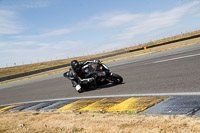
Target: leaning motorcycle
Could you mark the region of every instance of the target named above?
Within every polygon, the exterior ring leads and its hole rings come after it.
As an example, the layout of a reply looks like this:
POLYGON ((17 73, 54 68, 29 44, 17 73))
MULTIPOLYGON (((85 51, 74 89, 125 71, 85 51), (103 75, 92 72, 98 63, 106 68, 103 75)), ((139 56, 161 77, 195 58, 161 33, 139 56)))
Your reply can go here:
MULTIPOLYGON (((83 65, 82 71, 84 72, 85 76, 86 79, 90 79, 92 78, 94 79, 93 82, 88 82, 87 80, 79 78, 81 89, 76 91, 80 92, 79 93, 84 91, 86 89, 94 86, 94 87, 102 85, 105 85, 111 83, 115 85, 120 84, 123 82, 123 78, 120 75, 110 72, 110 69, 103 63, 98 63, 92 62, 88 64, 84 66, 83 65)), ((74 78, 70 76, 70 71, 68 71, 64 73, 64 77, 69 78, 67 79, 71 80, 74 78)))

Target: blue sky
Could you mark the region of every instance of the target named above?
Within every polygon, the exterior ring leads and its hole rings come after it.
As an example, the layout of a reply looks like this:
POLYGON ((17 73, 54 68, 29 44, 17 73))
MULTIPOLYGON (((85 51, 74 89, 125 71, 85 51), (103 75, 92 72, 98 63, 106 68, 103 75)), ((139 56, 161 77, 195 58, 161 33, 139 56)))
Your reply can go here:
POLYGON ((151 40, 155 40, 189 31, 200 30, 200 0, 117 0, 0 0, 0 67, 13 66, 14 64, 19 65, 52 60, 92 54, 137 45, 151 40))

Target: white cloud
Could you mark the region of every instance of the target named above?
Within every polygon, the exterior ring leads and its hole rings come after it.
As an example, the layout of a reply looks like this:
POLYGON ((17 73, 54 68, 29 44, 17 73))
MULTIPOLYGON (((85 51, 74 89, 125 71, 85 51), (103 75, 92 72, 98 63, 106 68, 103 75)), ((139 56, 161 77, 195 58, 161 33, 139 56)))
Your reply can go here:
MULTIPOLYGON (((30 41, 25 41, 11 42, 13 41, 7 42, 1 42, 0 45, 0 49, 4 49, 4 50, 0 52, 0 56, 5 58, 1 58, 0 61, 1 59, 0 67, 5 66, 5 62, 6 63, 10 66, 11 64, 12 66, 14 62, 18 64, 18 65, 24 63, 30 63, 30 60, 32 63, 37 62, 44 61, 48 61, 52 59, 60 59, 77 56, 81 56, 86 53, 90 53, 88 52, 92 49, 89 48, 85 49, 85 45, 84 41, 80 40, 75 41, 73 40, 66 40, 55 43, 50 42, 30 41)), ((87 47, 89 47, 88 45, 87 43, 87 47)))
POLYGON ((84 42, 79 40, 75 41, 71 40, 66 40, 59 42, 52 45, 54 47, 52 48, 59 49, 72 49, 74 46, 74 48, 79 47, 85 44, 84 43, 84 42))
POLYGON ((95 16, 86 21, 84 21, 76 25, 75 25, 71 28, 66 28, 58 29, 46 32, 47 33, 43 33, 36 35, 26 35, 14 36, 13 38, 25 40, 30 40, 30 39, 34 40, 37 39, 41 39, 50 37, 54 36, 63 35, 73 32, 77 32, 81 30, 96 29, 94 30, 101 28, 108 28, 117 27, 125 25, 134 21, 138 21, 139 18, 141 18, 142 14, 135 14, 120 12, 110 12, 112 13, 104 14, 99 16, 95 16))
POLYGON ((42 39, 54 36, 58 36, 67 34, 71 32, 72 31, 66 28, 61 28, 63 29, 58 29, 46 32, 47 33, 44 33, 36 35, 28 35, 14 36, 13 38, 25 40, 33 40, 42 39))
POLYGON ((135 14, 137 13, 123 12, 119 12, 121 11, 115 12, 106 13, 96 16, 94 16, 90 18, 86 21, 81 22, 75 26, 74 25, 73 31, 86 30, 109 30, 111 27, 110 31, 115 32, 110 38, 111 41, 118 40, 126 40, 130 41, 132 39, 137 35, 149 33, 153 31, 158 30, 164 28, 170 27, 174 25, 178 24, 185 14, 192 14, 195 12, 194 7, 196 8, 200 3, 200 1, 195 1, 186 4, 182 6, 177 7, 168 11, 160 11, 148 13, 141 13, 135 14))
POLYGON ((5 34, 17 34, 23 31, 24 29, 20 23, 17 17, 16 18, 17 14, 15 12, 6 10, 0 10, 0 35, 5 34))
POLYGON ((89 19, 89 20, 79 23, 76 27, 76 29, 80 30, 81 29, 92 29, 109 28, 118 27, 123 26, 135 21, 137 22, 139 18, 140 19, 143 15, 144 14, 133 14, 125 12, 109 12, 111 13, 106 13, 98 16, 94 16, 90 18, 89 19))
POLYGON ((19 41, 11 42, 13 41, 8 41, 6 42, 1 42, 0 45, 0 49, 2 49, 4 50, 0 52, 2 53, 11 52, 11 54, 14 50, 16 53, 16 51, 20 53, 21 52, 24 50, 29 51, 33 51, 42 47, 44 46, 39 43, 34 41, 19 41))
POLYGON ((92 18, 91 23, 93 23, 95 26, 96 28, 96 26, 101 27, 111 27, 120 26, 134 21, 138 21, 136 20, 142 16, 143 15, 138 14, 124 13, 111 13, 113 14, 104 15, 92 18))
POLYGON ((198 13, 194 15, 197 17, 200 17, 200 13, 198 13))
POLYGON ((147 33, 149 33, 155 30, 157 30, 161 28, 169 27, 178 23, 183 16, 194 6, 199 4, 200 2, 193 2, 183 6, 175 8, 169 11, 163 12, 155 12, 148 14, 144 15, 143 19, 138 22, 132 22, 134 23, 130 26, 124 29, 118 34, 112 36, 111 39, 114 40, 125 40, 133 38, 136 35, 147 33))
POLYGON ((21 23, 18 15, 15 11, 17 10, 15 9, 28 8, 38 8, 47 7, 49 5, 50 1, 46 0, 40 0, 28 1, 24 0, 12 1, 3 0, 2 2, 1 0, 0 11, 0 35, 17 34, 21 33, 21 32, 25 31, 26 27, 26 26, 21 23))
POLYGON ((0 48, 5 50, 1 51, 2 52, 12 52, 10 51, 20 52, 25 50, 26 51, 39 51, 37 50, 44 51, 40 54, 47 52, 48 50, 49 52, 54 51, 54 52, 59 51, 64 51, 62 52, 67 51, 69 52, 74 49, 78 49, 83 46, 84 46, 84 42, 80 40, 75 41, 73 40, 65 40, 63 41, 58 42, 54 43, 50 42, 30 41, 19 41, 11 42, 13 41, 1 42, 0 44, 0 48))

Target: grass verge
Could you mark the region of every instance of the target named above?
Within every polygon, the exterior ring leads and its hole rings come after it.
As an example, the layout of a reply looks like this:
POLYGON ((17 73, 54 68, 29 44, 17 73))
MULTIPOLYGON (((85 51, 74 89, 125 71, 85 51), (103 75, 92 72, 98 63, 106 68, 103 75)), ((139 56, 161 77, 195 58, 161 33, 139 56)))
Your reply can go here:
POLYGON ((8 133, 12 132, 15 133, 21 132, 25 133, 36 132, 44 132, 53 133, 57 132, 64 133, 80 133, 78 132, 87 133, 92 133, 96 132, 111 133, 116 132, 120 133, 139 132, 158 133, 173 132, 185 132, 189 133, 191 132, 196 133, 200 132, 200 118, 193 116, 170 116, 164 115, 166 116, 156 115, 147 115, 125 112, 127 113, 115 112, 109 112, 103 113, 96 111, 79 112, 77 111, 68 111, 40 111, 39 112, 33 111, 29 111, 23 112, 25 111, 8 112, 0 113, 0 132, 8 133))

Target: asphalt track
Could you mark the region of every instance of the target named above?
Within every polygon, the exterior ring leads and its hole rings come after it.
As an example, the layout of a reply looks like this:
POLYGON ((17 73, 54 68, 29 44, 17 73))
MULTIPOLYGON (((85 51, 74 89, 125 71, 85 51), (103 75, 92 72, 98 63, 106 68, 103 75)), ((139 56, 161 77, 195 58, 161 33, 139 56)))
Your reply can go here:
POLYGON ((124 84, 119 85, 115 86, 104 86, 94 89, 89 90, 81 94, 77 93, 75 89, 71 87, 71 82, 64 78, 61 73, 54 75, 46 76, 30 80, 17 82, 5 85, 1 85, 0 90, 0 105, 32 101, 53 99, 83 97, 90 97, 101 96, 103 97, 111 95, 113 96, 120 95, 132 96, 151 95, 177 95, 181 94, 186 95, 199 95, 200 93, 200 44, 197 45, 189 46, 172 50, 147 55, 114 62, 108 63, 112 72, 119 74, 124 78, 124 84))

